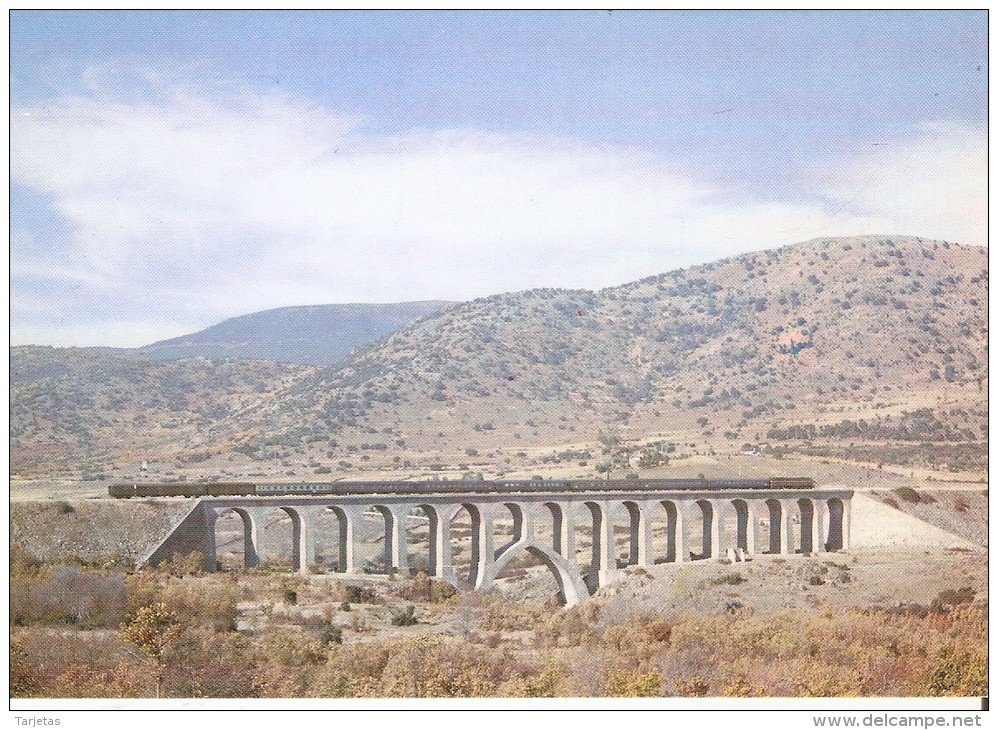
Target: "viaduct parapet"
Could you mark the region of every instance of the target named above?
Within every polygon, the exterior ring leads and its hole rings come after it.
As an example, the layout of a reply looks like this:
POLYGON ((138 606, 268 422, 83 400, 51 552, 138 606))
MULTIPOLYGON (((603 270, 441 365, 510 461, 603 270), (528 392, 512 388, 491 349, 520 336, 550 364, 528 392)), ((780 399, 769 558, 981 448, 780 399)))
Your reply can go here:
POLYGON ((171 557, 201 551, 210 570, 218 569, 215 521, 232 512, 241 519, 244 566, 253 568, 266 558, 262 535, 268 519, 277 511, 291 519, 291 561, 294 569, 306 573, 316 564, 316 545, 324 525, 335 524, 334 558, 337 571, 354 575, 364 571, 361 544, 364 519, 383 522, 383 565, 402 574, 411 570, 412 547, 429 553, 421 561, 430 576, 456 584, 452 522, 464 510, 462 537, 466 538, 466 524, 470 521, 470 563, 465 559, 468 585, 486 590, 509 562, 527 553, 550 569, 566 606, 575 604, 612 581, 617 570, 630 565, 726 559, 737 562, 762 553, 787 555, 832 552, 849 549, 852 489, 631 490, 621 486, 582 490, 567 488, 525 492, 484 490, 482 483, 469 483, 465 491, 433 492, 434 481, 420 484, 404 483, 406 493, 387 493, 203 497, 142 563, 154 565, 171 557), (428 542, 410 546, 406 521, 419 520, 428 525, 428 542), (505 525, 500 535, 495 534, 497 521, 505 525))

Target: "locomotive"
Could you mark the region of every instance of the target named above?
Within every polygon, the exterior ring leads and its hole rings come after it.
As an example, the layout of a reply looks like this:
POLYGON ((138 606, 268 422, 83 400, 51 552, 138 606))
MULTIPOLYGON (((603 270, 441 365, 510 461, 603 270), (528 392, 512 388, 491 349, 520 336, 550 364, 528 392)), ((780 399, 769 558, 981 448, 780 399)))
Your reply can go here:
POLYGON ((167 483, 118 483, 108 486, 109 497, 115 498, 180 496, 185 497, 351 495, 365 494, 416 495, 435 493, 478 493, 599 492, 717 491, 722 490, 791 490, 814 489, 814 480, 806 477, 771 477, 770 478, 728 479, 689 478, 681 479, 567 480, 563 479, 419 481, 350 481, 258 484, 241 482, 167 483))

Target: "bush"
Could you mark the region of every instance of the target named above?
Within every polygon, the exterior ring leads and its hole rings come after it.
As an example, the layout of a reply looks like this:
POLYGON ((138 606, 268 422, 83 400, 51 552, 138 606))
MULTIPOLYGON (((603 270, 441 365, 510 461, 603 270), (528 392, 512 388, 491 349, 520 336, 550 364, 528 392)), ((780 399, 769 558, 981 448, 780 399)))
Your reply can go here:
POLYGON ((328 647, 332 644, 342 644, 342 629, 328 622, 323 627, 320 637, 320 641, 324 647, 328 647))
POLYGON ((632 671, 620 670, 613 672, 608 679, 605 692, 606 696, 619 697, 653 697, 661 695, 662 675, 653 667, 643 670, 639 668, 632 671))
POLYGON ((988 667, 986 658, 966 650, 960 650, 950 644, 941 649, 934 664, 927 677, 928 691, 930 696, 956 696, 961 697, 986 696, 988 691, 988 667))
POLYGON ((409 605, 403 612, 393 615, 390 623, 394 626, 411 626, 417 624, 418 622, 414 615, 415 607, 414 605, 409 605))
POLYGON ((443 602, 453 597, 457 594, 457 588, 445 581, 432 580, 431 585, 431 601, 435 603, 443 602))
POLYGON ((738 585, 744 582, 747 582, 747 579, 739 573, 735 572, 731 572, 710 580, 713 585, 738 585))
POLYGON ((921 501, 920 496, 916 490, 910 487, 903 486, 905 487, 899 487, 892 491, 903 500, 910 503, 917 503, 921 501))
POLYGON ((282 592, 282 598, 285 603, 289 605, 296 605, 298 600, 297 593, 294 589, 289 588, 285 588, 282 592))
POLYGON ((377 594, 374 590, 360 586, 351 584, 341 586, 345 602, 350 603, 354 603, 371 604, 379 602, 377 594))
POLYGON ((122 573, 82 568, 78 566, 56 564, 34 569, 22 569, 10 577, 10 622, 15 625, 42 624, 74 624, 87 627, 117 628, 126 618, 127 597, 126 580, 122 573))
POLYGON ((940 592, 932 601, 929 609, 936 613, 941 613, 947 611, 947 607, 951 607, 972 602, 976 594, 975 590, 970 587, 964 587, 957 590, 948 589, 940 592))

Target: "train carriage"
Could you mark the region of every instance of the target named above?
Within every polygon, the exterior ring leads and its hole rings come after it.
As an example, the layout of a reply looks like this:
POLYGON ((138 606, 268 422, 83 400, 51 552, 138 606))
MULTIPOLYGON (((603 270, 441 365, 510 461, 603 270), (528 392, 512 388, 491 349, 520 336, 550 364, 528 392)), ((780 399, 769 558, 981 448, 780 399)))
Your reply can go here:
POLYGON ((622 491, 627 492, 761 490, 791 490, 814 489, 814 480, 806 477, 772 477, 768 478, 734 479, 728 478, 713 479, 701 478, 684 479, 574 480, 434 481, 413 482, 403 481, 354 481, 258 484, 239 482, 116 483, 109 486, 108 493, 111 498, 182 496, 191 497, 369 494, 409 494, 473 492, 478 493, 533 493, 555 491, 622 491))

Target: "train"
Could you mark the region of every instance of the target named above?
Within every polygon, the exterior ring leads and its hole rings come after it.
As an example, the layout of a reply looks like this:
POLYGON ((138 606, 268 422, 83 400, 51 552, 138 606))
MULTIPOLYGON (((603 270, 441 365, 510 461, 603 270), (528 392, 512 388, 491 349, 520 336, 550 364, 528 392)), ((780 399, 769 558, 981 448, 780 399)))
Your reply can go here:
POLYGON ((706 478, 671 479, 578 480, 551 479, 509 480, 356 481, 260 484, 241 482, 222 482, 116 483, 108 487, 109 497, 122 499, 136 497, 180 497, 355 495, 362 494, 393 495, 455 493, 532 493, 543 492, 628 492, 752 490, 807 490, 816 487, 813 479, 806 477, 771 477, 767 478, 710 479, 706 478))

